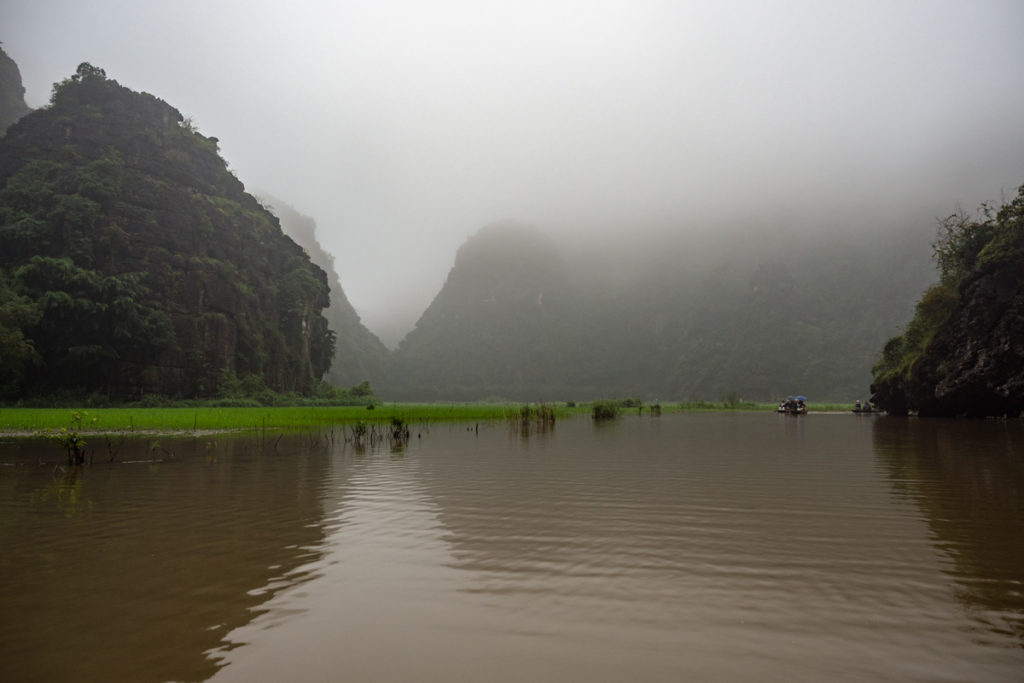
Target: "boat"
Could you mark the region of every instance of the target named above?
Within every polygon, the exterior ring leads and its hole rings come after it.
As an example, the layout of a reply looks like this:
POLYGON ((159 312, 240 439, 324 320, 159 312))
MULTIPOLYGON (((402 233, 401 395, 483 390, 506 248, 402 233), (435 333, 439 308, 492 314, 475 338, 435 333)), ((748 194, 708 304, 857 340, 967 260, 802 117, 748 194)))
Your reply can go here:
POLYGON ((884 412, 882 410, 874 408, 867 402, 863 403, 858 400, 850 411, 856 414, 878 414, 884 412))
POLYGON ((776 412, 795 416, 807 414, 807 408, 805 402, 807 397, 801 396, 791 396, 779 404, 776 412))

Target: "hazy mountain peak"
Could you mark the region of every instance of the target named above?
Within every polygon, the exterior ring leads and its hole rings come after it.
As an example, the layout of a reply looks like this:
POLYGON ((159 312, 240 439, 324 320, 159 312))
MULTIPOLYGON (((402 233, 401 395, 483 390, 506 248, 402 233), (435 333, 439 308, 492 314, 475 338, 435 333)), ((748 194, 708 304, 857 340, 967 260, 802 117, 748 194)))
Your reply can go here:
POLYGON ((25 89, 23 85, 20 71, 15 61, 0 47, 0 136, 13 123, 30 111, 24 99, 25 89))

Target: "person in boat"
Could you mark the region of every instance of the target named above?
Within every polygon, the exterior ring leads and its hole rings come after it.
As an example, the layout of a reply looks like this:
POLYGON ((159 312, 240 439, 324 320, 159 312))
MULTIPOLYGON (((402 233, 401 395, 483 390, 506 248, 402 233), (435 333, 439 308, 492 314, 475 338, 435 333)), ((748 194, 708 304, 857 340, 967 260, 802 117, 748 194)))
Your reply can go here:
POLYGON ((862 410, 862 403, 860 399, 858 399, 857 401, 856 399, 854 410, 858 411, 862 410))

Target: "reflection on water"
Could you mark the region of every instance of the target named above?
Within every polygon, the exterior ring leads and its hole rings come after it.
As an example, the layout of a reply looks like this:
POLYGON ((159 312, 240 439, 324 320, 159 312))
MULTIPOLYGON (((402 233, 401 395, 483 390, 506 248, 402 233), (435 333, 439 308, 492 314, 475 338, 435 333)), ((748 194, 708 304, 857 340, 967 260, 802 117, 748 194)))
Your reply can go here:
MULTIPOLYGON (((0 449, 0 476, 0 537, 7 552, 0 561, 0 680, 51 680, 73 672, 79 680, 673 681, 684 680, 1017 680, 1024 669, 1022 583, 1021 429, 1017 423, 936 422, 835 415, 706 414, 629 417, 608 424, 571 419, 548 431, 515 431, 500 424, 415 426, 408 445, 362 447, 298 437, 269 447, 255 439, 173 442, 174 456, 160 463, 104 464, 62 474, 37 465, 39 451, 0 449)), ((142 443, 130 459, 153 459, 142 443)))
POLYGON ((123 445, 117 463, 98 463, 69 471, 37 462, 59 459, 51 443, 4 448, 0 485, 0 612, 0 680, 197 681, 209 678, 217 667, 203 652, 219 645, 226 632, 252 618, 251 609, 264 601, 276 582, 295 585, 323 539, 319 487, 327 461, 324 451, 310 451, 295 443, 278 443, 288 454, 262 452, 259 440, 212 439, 163 442, 163 447, 144 440, 123 445))
POLYGON ((990 634, 1013 637, 1019 646, 1024 646, 1024 462, 1024 433, 1019 422, 946 420, 878 420, 873 434, 875 451, 886 466, 895 491, 918 505, 931 531, 932 542, 949 558, 945 569, 956 581, 955 594, 979 626, 978 638, 988 638, 990 634))

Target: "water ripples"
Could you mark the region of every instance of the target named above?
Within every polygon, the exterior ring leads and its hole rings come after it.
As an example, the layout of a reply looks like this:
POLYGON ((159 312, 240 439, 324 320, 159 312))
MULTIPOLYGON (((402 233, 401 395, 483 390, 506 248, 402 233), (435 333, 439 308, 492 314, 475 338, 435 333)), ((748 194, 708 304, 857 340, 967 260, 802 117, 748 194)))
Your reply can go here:
MULTIPOLYGON (((103 672, 127 680, 333 680, 342 675, 352 680, 593 680, 1013 680, 1024 667, 1024 566, 1019 539, 1021 471, 980 432, 967 439, 984 453, 974 465, 953 464, 942 446, 956 434, 922 432, 918 424, 822 415, 799 420, 762 415, 667 415, 659 419, 626 419, 598 429, 588 420, 561 422, 550 434, 523 436, 490 424, 468 433, 462 426, 435 426, 400 453, 381 448, 357 452, 347 443, 262 454, 244 445, 154 469, 92 471, 87 481, 35 490, 34 515, 5 500, 38 544, 11 542, 7 558, 39 570, 47 553, 66 553, 77 566, 104 556, 92 546, 68 542, 66 534, 88 528, 88 540, 108 549, 98 572, 83 570, 80 581, 101 595, 88 608, 101 615, 104 600, 164 626, 157 632, 138 627, 134 638, 110 615, 122 644, 157 653, 159 637, 169 630, 191 636, 173 665, 166 645, 147 662, 154 676, 138 676, 139 666, 103 672), (120 562, 145 574, 129 584, 115 568, 120 562), (175 589, 169 590, 161 573, 173 573, 175 589)), ((60 596, 33 625, 51 628, 59 617, 60 596)))

